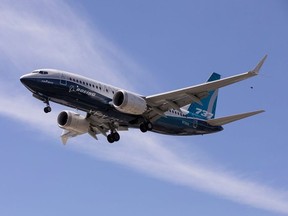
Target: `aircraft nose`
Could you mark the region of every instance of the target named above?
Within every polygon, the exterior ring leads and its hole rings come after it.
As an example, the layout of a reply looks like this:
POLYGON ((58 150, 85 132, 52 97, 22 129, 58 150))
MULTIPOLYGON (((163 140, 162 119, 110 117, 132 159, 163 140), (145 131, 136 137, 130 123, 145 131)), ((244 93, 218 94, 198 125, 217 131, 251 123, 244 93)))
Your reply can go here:
POLYGON ((25 75, 20 77, 20 80, 23 84, 25 81, 25 75))
POLYGON ((20 79, 21 83, 25 85, 26 84, 27 84, 28 79, 29 81, 28 75, 24 75, 20 77, 20 79))
POLYGON ((20 77, 21 84, 22 83, 26 88, 31 89, 35 87, 35 80, 32 74, 26 74, 20 77))

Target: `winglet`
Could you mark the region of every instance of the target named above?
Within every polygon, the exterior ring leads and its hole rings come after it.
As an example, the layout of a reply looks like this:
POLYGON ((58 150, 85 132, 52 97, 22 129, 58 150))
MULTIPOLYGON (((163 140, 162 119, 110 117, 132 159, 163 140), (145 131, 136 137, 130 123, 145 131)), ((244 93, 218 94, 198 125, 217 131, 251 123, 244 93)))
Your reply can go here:
POLYGON ((252 71, 249 72, 256 75, 258 75, 260 70, 266 59, 268 55, 266 54, 262 59, 252 71))

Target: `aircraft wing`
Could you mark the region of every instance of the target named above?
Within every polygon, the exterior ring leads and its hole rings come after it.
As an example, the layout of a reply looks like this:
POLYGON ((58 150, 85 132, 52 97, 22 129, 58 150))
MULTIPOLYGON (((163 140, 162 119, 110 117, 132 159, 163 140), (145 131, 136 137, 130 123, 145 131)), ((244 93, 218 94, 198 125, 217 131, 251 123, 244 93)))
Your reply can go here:
POLYGON ((240 74, 233 76, 197 85, 172 91, 145 97, 148 104, 151 108, 150 113, 147 114, 150 119, 152 119, 158 115, 164 115, 164 113, 170 109, 175 109, 180 110, 180 108, 189 104, 193 102, 200 103, 201 105, 201 99, 206 97, 209 91, 221 88, 232 84, 258 75, 259 71, 267 57, 266 54, 264 57, 257 65, 253 70, 240 74))
POLYGON ((95 136, 94 138, 98 139, 96 137, 96 134, 101 134, 105 136, 107 136, 107 134, 110 130, 117 129, 117 131, 127 131, 128 129, 128 125, 118 119, 116 119, 112 117, 110 117, 100 112, 96 112, 92 114, 88 114, 86 118, 89 121, 90 125, 90 129, 93 133, 91 133, 87 132, 92 136, 94 132, 95 136))

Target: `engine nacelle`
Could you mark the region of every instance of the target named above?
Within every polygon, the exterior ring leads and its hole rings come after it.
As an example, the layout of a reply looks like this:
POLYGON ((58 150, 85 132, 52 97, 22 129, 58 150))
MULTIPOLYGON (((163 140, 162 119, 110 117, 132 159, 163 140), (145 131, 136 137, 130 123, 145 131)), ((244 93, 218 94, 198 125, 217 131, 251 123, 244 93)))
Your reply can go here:
POLYGON ((130 114, 136 115, 140 115, 144 113, 147 109, 147 104, 145 100, 141 97, 132 93, 122 90, 118 90, 114 95, 113 100, 113 104, 115 108, 119 111, 130 114))
POLYGON ((58 116, 57 120, 58 124, 59 127, 67 130, 70 131, 77 132, 75 133, 82 134, 88 132, 89 128, 89 123, 86 119, 86 118, 74 112, 68 111, 62 111, 58 116))

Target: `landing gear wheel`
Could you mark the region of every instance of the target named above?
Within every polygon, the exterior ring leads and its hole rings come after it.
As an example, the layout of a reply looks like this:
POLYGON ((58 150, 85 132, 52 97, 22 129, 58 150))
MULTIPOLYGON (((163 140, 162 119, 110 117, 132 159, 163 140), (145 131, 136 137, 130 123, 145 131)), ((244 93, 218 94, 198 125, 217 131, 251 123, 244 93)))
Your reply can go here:
POLYGON ((115 132, 111 134, 113 135, 112 136, 115 142, 119 141, 120 140, 120 136, 119 133, 115 132))
POLYGON ((48 106, 44 108, 44 112, 47 113, 51 112, 51 110, 52 110, 50 106, 48 106))
POLYGON ((109 134, 107 137, 107 141, 110 143, 113 143, 115 141, 112 135, 113 134, 109 134))
POLYGON ((49 98, 44 98, 43 100, 46 105, 45 109, 44 107, 44 112, 47 113, 51 112, 52 109, 51 108, 49 102, 49 98))
POLYGON ((144 123, 143 122, 140 126, 141 133, 142 132, 144 133, 148 131, 147 125, 144 123))
POLYGON ((140 126, 140 128, 141 132, 146 133, 148 130, 147 124, 146 123, 142 123, 140 126))
POLYGON ((120 139, 120 135, 118 134, 120 133, 114 132, 112 133, 107 136, 107 140, 109 143, 113 143, 119 141, 120 139))

